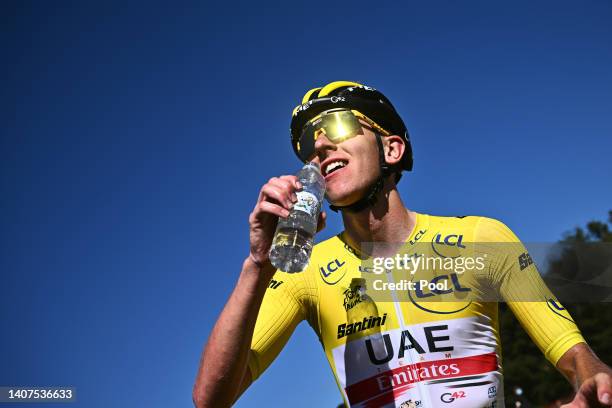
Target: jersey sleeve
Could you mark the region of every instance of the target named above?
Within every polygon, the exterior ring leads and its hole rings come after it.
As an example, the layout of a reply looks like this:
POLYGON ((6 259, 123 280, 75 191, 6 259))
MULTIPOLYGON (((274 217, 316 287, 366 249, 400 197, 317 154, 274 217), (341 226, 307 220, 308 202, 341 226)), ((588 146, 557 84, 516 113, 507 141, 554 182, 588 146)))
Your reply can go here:
POLYGON ((292 274, 277 271, 268 286, 257 317, 248 360, 248 364, 253 382, 262 374, 282 350, 298 324, 302 321, 309 318, 309 296, 313 289, 305 284, 306 280, 304 275, 309 273, 308 269, 300 273, 292 274))
POLYGON ((585 341, 569 313, 554 296, 548 288, 541 277, 527 250, 514 233, 504 224, 496 220, 488 218, 481 218, 477 224, 475 234, 476 242, 487 249, 486 253, 491 255, 488 274, 491 285, 501 299, 506 302, 527 333, 549 361, 555 366, 564 353, 575 345, 585 341))

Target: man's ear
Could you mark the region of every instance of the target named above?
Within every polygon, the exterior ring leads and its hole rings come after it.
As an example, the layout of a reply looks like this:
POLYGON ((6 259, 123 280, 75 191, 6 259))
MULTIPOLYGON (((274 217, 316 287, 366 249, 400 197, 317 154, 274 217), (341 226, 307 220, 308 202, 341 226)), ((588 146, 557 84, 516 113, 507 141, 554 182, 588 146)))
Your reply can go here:
POLYGON ((406 148, 404 140, 400 137, 396 135, 392 135, 383 137, 384 142, 385 154, 385 160, 387 164, 392 165, 398 164, 401 160, 406 148))

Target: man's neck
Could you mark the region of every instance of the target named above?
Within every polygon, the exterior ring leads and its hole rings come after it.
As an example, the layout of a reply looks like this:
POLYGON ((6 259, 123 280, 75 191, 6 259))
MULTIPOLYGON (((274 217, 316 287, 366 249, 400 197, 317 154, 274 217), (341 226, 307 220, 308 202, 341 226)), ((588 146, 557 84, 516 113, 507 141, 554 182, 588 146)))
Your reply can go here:
POLYGON ((405 242, 412 232, 416 223, 416 214, 405 207, 393 182, 387 181, 383 189, 379 194, 374 205, 358 212, 343 211, 342 215, 345 229, 344 237, 349 245, 354 248, 360 249, 363 242, 375 242, 396 243, 405 242))

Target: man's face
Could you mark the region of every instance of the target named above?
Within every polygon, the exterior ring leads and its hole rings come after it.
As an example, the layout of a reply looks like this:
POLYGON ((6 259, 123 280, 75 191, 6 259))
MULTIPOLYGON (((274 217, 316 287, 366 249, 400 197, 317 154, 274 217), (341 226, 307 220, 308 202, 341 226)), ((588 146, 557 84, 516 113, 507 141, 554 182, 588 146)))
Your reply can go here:
POLYGON ((316 156, 312 161, 319 163, 326 182, 326 195, 331 203, 338 206, 350 205, 364 196, 367 192, 368 188, 380 175, 378 147, 375 136, 366 122, 360 119, 362 126, 361 134, 336 144, 329 141, 323 130, 319 131, 315 144, 315 152, 316 156))

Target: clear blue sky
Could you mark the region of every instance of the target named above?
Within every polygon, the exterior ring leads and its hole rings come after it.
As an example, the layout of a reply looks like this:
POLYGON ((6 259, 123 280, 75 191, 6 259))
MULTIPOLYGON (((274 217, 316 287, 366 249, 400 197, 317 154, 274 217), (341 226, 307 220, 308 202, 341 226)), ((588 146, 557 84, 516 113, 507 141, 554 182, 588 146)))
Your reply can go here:
MULTIPOLYGON (((2 283, 0 287, 0 385, 75 385, 78 390, 78 407, 188 407, 201 347, 234 284, 247 248, 247 219, 262 184, 271 176, 295 172, 299 166, 288 141, 289 114, 307 89, 337 79, 361 81, 385 92, 405 119, 414 141, 415 172, 403 178, 399 188, 410 209, 438 215, 486 215, 504 220, 525 242, 556 240, 565 232, 592 219, 604 219, 612 205, 612 48, 612 4, 606 0, 580 1, 499 2, 482 1, 382 2, 180 2, 4 2, 2 15, 1 158, 2 283)), ((299 327, 284 352, 236 406, 334 407, 341 400, 319 344, 307 324, 299 327)), ((322 239, 341 231, 340 217, 332 215, 322 239)))

